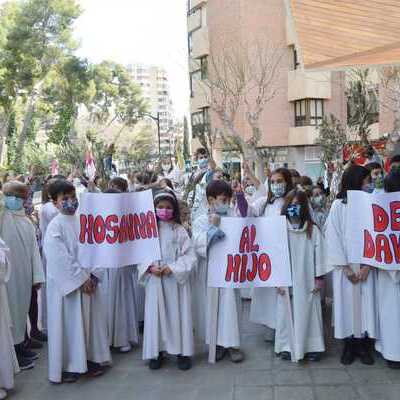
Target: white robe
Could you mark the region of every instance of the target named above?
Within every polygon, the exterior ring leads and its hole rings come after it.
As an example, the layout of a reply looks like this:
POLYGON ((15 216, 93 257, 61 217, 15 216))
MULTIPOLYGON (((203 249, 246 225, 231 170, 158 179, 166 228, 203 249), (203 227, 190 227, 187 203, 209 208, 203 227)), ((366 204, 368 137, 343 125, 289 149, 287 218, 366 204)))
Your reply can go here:
POLYGON ((103 292, 106 299, 108 318, 108 332, 109 342, 112 347, 123 347, 139 343, 139 339, 137 309, 133 274, 137 266, 124 266, 126 267, 115 269, 109 269, 105 271, 105 278, 102 283, 100 288, 103 292))
MULTIPOLYGON (((210 321, 212 313, 210 292, 217 289, 207 287, 207 246, 208 248, 207 233, 209 228, 208 219, 208 215, 202 215, 194 221, 193 230, 193 238, 198 258, 198 264, 191 277, 193 290, 194 294, 193 299, 193 303, 195 326, 195 335, 210 345, 210 321)), ((219 290, 218 303, 217 345, 227 348, 240 348, 240 343, 241 302, 240 289, 220 288, 219 290)), ((235 212, 231 211, 229 216, 234 216, 235 212)))
MULTIPOLYGON (((250 314, 250 321, 256 323, 265 325, 274 330, 276 326, 276 312, 277 292, 275 288, 254 288, 253 290, 250 314)), ((284 198, 277 198, 272 204, 266 204, 266 198, 259 199, 259 200, 250 207, 250 215, 253 215, 257 217, 267 217, 279 215, 281 214, 281 210, 284 203, 284 198)))
MULTIPOLYGON (((312 292, 315 287, 315 278, 324 275, 328 272, 324 265, 324 260, 322 236, 317 226, 313 226, 312 237, 308 238, 306 230, 307 224, 304 228, 296 230, 288 222, 288 235, 293 286, 290 290, 294 332, 294 341, 296 360, 302 360, 306 353, 325 351, 322 319, 321 300, 319 293, 313 294, 312 292)), ((275 352, 279 353, 284 351, 291 352, 291 344, 290 337, 291 333, 287 300, 285 296, 278 295, 277 302, 277 314, 275 344, 275 352)))
POLYGON ((7 258, 7 251, 5 243, 0 238, 0 389, 11 390, 14 386, 14 375, 18 370, 18 364, 15 353, 14 347, 14 343, 11 330, 12 323, 9 310, 7 291, 6 284, 9 279, 11 270, 7 258))
POLYGON ((192 356, 194 352, 191 300, 191 289, 190 274, 196 264, 196 258, 192 243, 185 229, 180 225, 164 222, 159 222, 159 234, 162 259, 158 265, 168 265, 172 272, 171 276, 156 277, 148 272, 149 264, 139 265, 139 278, 141 283, 145 285, 146 296, 145 301, 145 317, 143 341, 143 360, 157 358, 160 352, 164 351, 172 355, 192 356))
POLYGON ((13 331, 14 344, 21 344, 25 339, 25 335, 33 285, 44 282, 44 275, 34 226, 31 222, 25 215, 25 209, 18 211, 11 211, 5 210, 0 217, 0 235, 10 250, 9 255, 11 270, 10 278, 7 285, 10 312, 13 323, 12 333, 13 331))
MULTIPOLYGON (((51 201, 49 201, 42 206, 39 213, 39 226, 41 234, 41 239, 42 241, 41 245, 43 248, 43 242, 46 234, 47 228, 49 224, 54 217, 58 215, 59 211, 51 201)), ((40 317, 42 329, 47 330, 47 305, 46 290, 46 286, 47 285, 43 284, 40 290, 40 317)), ((46 275, 46 258, 42 252, 42 260, 44 272, 46 275)))
MULTIPOLYGON (((347 206, 340 200, 335 200, 331 208, 326 225, 325 239, 326 237, 327 264, 335 267, 333 274, 334 316, 335 338, 342 339, 349 337, 356 334, 353 315, 353 300, 354 294, 353 289, 354 285, 347 278, 343 271, 343 266, 357 267, 357 265, 349 264, 347 257, 346 242, 352 240, 346 234, 347 216, 346 218, 347 206)), ((357 284, 361 293, 361 333, 368 333, 369 338, 378 338, 378 317, 376 299, 376 272, 373 268, 369 273, 367 281, 357 284)))
POLYGON ((49 380, 53 382, 61 382, 63 372, 87 373, 87 361, 102 363, 111 361, 107 332, 106 307, 99 289, 91 296, 82 293, 80 288, 89 278, 91 273, 101 279, 101 274, 97 271, 82 268, 77 259, 78 247, 79 223, 75 216, 68 216, 60 214, 49 224, 44 242, 44 250, 47 261, 48 340, 49 354, 49 380))
POLYGON ((380 333, 379 338, 376 342, 376 350, 380 352, 385 359, 391 361, 400 362, 400 338, 399 334, 400 330, 400 271, 392 271, 378 270, 377 296, 378 298, 380 333))

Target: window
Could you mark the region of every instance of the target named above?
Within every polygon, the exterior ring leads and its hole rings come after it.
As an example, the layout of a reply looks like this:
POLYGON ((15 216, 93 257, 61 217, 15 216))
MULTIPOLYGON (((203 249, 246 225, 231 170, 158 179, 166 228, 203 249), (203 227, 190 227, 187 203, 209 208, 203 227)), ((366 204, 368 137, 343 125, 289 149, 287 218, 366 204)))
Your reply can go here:
POLYGON ((209 131, 210 127, 209 114, 209 109, 210 108, 206 107, 197 112, 192 114, 191 118, 192 122, 192 134, 193 138, 197 137, 200 134, 204 134, 204 133, 209 131))
POLYGON ((324 104, 322 99, 302 99, 294 102, 295 112, 295 126, 316 126, 320 125, 324 116, 324 104))
POLYGON ((201 74, 201 79, 203 80, 208 78, 208 56, 204 56, 199 58, 201 74))
POLYGON ((191 97, 194 97, 194 91, 195 83, 201 80, 202 78, 201 70, 197 70, 190 73, 190 85, 191 97))
POLYGON ((298 57, 298 53, 294 45, 293 47, 293 60, 294 70, 297 70, 299 68, 300 64, 298 57))
POLYGON ((191 31, 188 35, 188 52, 190 57, 192 56, 193 52, 193 40, 192 33, 191 31))

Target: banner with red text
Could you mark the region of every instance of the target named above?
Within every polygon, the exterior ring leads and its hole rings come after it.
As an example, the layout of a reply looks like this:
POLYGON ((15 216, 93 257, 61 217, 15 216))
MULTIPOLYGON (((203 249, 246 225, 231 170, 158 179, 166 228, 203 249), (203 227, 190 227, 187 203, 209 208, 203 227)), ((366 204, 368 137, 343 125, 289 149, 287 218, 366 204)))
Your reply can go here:
POLYGON ((370 265, 379 268, 390 270, 400 270, 400 193, 392 193, 370 194, 359 191, 348 191, 347 230, 347 250, 349 257, 349 263, 370 265))
POLYGON ((157 261, 160 259, 160 249, 156 216, 154 210, 152 191, 141 192, 114 194, 106 194, 86 193, 81 195, 78 213, 80 226, 79 239, 79 261, 84 267, 91 268, 95 267, 114 268, 141 263, 157 261))
POLYGON ((225 233, 225 237, 211 246, 208 256, 208 287, 231 288, 276 287, 287 287, 292 285, 288 244, 287 223, 285 217, 281 216, 263 218, 222 218, 220 229, 225 233))

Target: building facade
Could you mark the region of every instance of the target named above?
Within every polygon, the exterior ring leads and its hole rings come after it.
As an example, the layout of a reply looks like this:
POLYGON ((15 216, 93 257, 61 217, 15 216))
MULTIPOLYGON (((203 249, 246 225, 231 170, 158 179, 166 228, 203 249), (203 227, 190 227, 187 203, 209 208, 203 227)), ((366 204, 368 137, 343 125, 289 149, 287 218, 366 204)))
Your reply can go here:
MULTIPOLYGON (((192 147, 196 148, 200 145, 195 135, 202 129, 210 129, 219 124, 218 118, 210 109, 210 95, 200 83, 212 72, 207 67, 212 56, 220 53, 236 43, 263 41, 276 44, 283 51, 279 70, 276 95, 266 105, 260 118, 262 137, 258 144, 261 149, 268 149, 272 168, 283 166, 297 169, 301 173, 316 178, 324 173, 320 160, 320 149, 315 144, 318 134, 318 128, 324 116, 333 114, 346 125, 347 119, 346 72, 306 72, 300 65, 297 55, 295 31, 286 12, 284 1, 280 0, 190 0, 188 4, 188 38, 191 93, 192 147)), ((245 138, 252 134, 243 114, 237 117, 236 126, 245 138)), ((373 139, 377 139, 387 127, 383 124, 372 126, 373 139)), ((216 159, 225 158, 222 146, 216 150, 216 159)))

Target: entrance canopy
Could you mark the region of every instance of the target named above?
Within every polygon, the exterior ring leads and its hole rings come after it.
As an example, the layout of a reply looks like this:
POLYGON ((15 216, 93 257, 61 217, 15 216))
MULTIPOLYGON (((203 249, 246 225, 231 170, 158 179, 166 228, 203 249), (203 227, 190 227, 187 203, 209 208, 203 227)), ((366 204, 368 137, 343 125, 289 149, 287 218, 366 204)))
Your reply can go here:
POLYGON ((400 64, 400 0, 286 0, 289 11, 290 19, 289 23, 293 23, 298 47, 305 69, 311 70, 332 69, 340 69, 353 66, 376 65, 387 65, 400 64))

